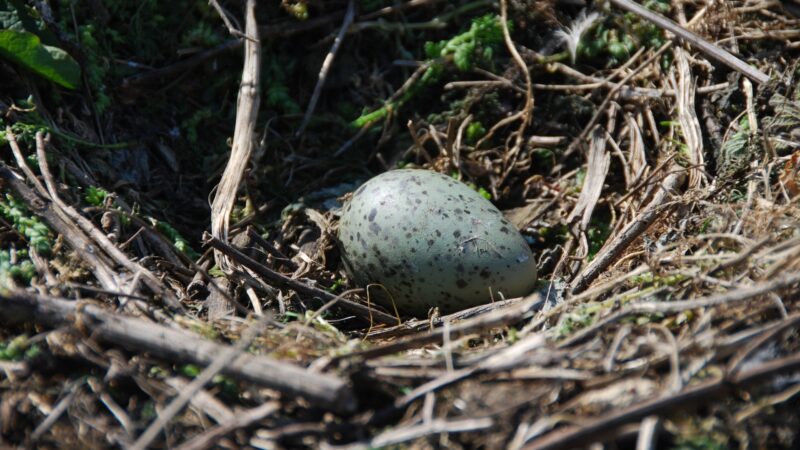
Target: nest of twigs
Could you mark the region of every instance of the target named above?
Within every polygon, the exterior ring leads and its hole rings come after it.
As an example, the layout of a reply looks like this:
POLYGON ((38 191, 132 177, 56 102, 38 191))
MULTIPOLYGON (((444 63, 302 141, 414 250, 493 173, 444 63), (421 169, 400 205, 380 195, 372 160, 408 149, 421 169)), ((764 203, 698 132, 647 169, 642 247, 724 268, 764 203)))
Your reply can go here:
MULTIPOLYGON (((457 2, 293 2, 264 6, 250 2, 210 2, 224 41, 191 54, 153 58, 155 67, 135 66, 135 74, 107 74, 111 108, 98 111, 91 80, 65 98, 42 95, 55 89, 8 61, 0 59, 0 101, 6 133, 0 172, 3 190, 0 385, 0 443, 14 447, 247 448, 672 448, 679 449, 800 447, 800 202, 800 105, 797 1, 645 1, 655 20, 629 1, 457 2), (540 262, 537 292, 444 316, 406 317, 373 304, 361 287, 348 285, 335 242, 340 199, 371 175, 400 165, 450 173, 482 190, 526 236, 540 262), (219 105, 220 121, 160 104, 155 92, 185 99, 193 106, 219 105), (188 75, 214 66, 221 82, 188 75), (195 125, 192 145, 171 130, 195 125), (196 157, 206 141, 228 144, 196 157), (198 94, 212 83, 219 98, 198 94), (345 104, 364 110, 347 117, 345 104)), ((96 57, 86 41, 72 39, 59 13, 33 1, 31 7, 86 72, 96 57)))

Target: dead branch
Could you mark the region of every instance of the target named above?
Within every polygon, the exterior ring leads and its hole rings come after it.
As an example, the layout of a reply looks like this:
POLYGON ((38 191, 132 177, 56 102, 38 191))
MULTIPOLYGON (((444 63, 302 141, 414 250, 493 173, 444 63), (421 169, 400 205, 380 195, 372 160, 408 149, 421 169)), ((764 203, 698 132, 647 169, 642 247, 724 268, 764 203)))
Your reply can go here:
MULTIPOLYGON (((0 164, 0 176, 16 194, 23 200, 33 213, 40 217, 51 227, 65 239, 81 258, 91 269, 104 288, 112 293, 122 291, 118 275, 113 268, 114 264, 104 251, 98 251, 98 246, 104 250, 118 249, 98 230, 93 225, 70 206, 63 204, 60 210, 50 199, 42 198, 30 188, 12 171, 5 165, 0 164), (98 234, 103 236, 106 245, 99 245, 96 240, 86 234, 85 230, 97 230, 91 234, 97 239, 98 234), (84 227, 80 226, 71 219, 81 217, 84 227), (72 210, 69 215, 64 212, 63 205, 72 210)), ((114 261, 129 268, 131 274, 146 272, 153 276, 144 278, 147 285, 155 294, 161 296, 169 306, 178 310, 182 308, 176 297, 150 271, 131 261, 123 254, 119 252, 114 261)))
MULTIPOLYGON (((112 345, 118 345, 136 351, 144 351, 170 361, 183 362, 206 366, 212 363, 217 355, 231 350, 230 346, 213 343, 194 333, 171 328, 140 319, 109 312, 100 307, 90 303, 33 295, 18 291, 7 294, 0 294, 0 319, 8 323, 34 321, 40 324, 53 327, 72 323, 85 330, 94 338, 112 345)), ((222 368, 222 373, 237 379, 256 383, 276 390, 286 395, 303 397, 316 406, 338 412, 346 413, 354 410, 356 405, 353 393, 345 381, 335 376, 314 372, 264 356, 258 356, 242 353, 231 363, 222 368)))
MULTIPOLYGON (((261 50, 255 13, 256 0, 248 0, 245 9, 245 34, 250 38, 245 40, 245 56, 239 93, 235 127, 230 157, 215 193, 211 211, 211 229, 213 236, 227 243, 230 215, 236 201, 238 189, 253 150, 255 139, 254 135, 260 101, 261 50)), ((215 250, 215 259, 218 266, 224 271, 229 272, 233 269, 225 256, 215 250)))

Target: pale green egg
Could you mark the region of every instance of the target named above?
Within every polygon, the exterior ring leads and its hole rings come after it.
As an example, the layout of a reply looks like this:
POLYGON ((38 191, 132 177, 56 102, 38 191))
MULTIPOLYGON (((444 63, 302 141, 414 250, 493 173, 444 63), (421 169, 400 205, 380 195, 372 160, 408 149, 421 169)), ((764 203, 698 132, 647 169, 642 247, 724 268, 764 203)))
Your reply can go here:
POLYGON ((343 208, 338 234, 345 268, 352 282, 358 286, 379 285, 369 289, 371 299, 393 310, 392 302, 401 313, 424 317, 435 306, 444 314, 506 298, 528 295, 534 288, 536 280, 536 263, 529 247, 518 231, 493 204, 465 184, 433 171, 404 169, 386 172, 369 180, 357 190, 343 208))

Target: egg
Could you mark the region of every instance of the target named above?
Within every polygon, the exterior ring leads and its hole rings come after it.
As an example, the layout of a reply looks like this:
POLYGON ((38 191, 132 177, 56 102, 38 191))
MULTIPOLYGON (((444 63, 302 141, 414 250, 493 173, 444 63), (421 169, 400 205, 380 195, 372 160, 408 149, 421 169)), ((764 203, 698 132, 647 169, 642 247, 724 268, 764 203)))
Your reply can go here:
POLYGON ((363 287, 369 286, 370 299, 402 314, 426 317, 431 308, 438 307, 441 314, 445 314, 497 300, 526 295, 533 291, 536 280, 536 264, 529 247, 518 231, 493 204, 468 186, 452 178, 432 171, 411 169, 388 171, 371 179, 357 189, 343 207, 338 230, 338 238, 345 270, 352 282, 363 287))

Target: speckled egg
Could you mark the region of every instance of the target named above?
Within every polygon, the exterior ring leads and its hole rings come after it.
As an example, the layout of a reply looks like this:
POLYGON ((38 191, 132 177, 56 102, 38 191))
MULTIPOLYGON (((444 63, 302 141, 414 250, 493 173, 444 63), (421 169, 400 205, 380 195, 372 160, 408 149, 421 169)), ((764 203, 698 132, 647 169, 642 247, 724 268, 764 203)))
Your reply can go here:
POLYGON ((494 205, 468 186, 447 176, 432 171, 403 169, 386 172, 371 179, 355 191, 351 199, 344 205, 339 226, 339 238, 345 270, 356 285, 380 284, 386 289, 370 288, 370 298, 392 309, 392 300, 401 313, 424 317, 432 307, 438 307, 441 313, 446 314, 499 299, 527 295, 533 290, 536 279, 536 263, 526 241, 494 205))

